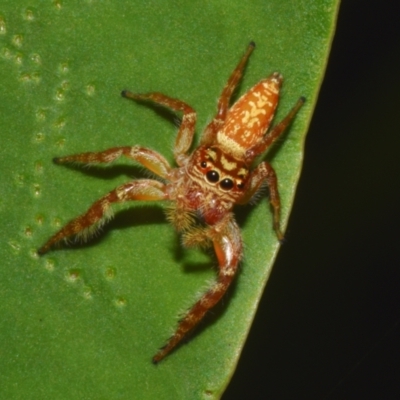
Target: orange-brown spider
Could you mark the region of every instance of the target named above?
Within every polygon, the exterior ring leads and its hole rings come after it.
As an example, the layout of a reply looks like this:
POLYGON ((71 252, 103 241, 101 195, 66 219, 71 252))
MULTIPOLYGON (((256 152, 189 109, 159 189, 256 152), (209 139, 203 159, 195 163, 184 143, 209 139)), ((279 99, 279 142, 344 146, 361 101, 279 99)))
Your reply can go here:
POLYGON ((271 165, 265 160, 251 170, 254 159, 265 152, 289 124, 305 100, 301 97, 286 117, 271 130, 267 132, 277 106, 282 77, 279 73, 275 73, 257 83, 229 109, 230 99, 242 75, 244 67, 256 44, 251 42, 239 63, 232 73, 220 96, 216 115, 202 134, 199 145, 192 153, 188 154, 195 131, 196 112, 187 104, 159 93, 139 94, 123 91, 121 96, 140 101, 150 101, 183 113, 182 120, 174 147, 174 155, 178 168, 172 168, 163 156, 152 150, 138 146, 117 147, 100 152, 91 152, 57 158, 53 161, 59 164, 76 162, 88 164, 109 163, 121 156, 125 156, 139 163, 157 175, 162 180, 143 179, 131 181, 116 188, 94 203, 86 213, 71 221, 52 237, 38 250, 39 255, 46 253, 55 243, 74 235, 86 235, 100 225, 111 213, 111 204, 133 200, 169 200, 166 214, 168 219, 182 235, 184 246, 213 246, 218 262, 218 278, 179 322, 174 334, 152 359, 156 364, 170 353, 201 320, 207 312, 218 303, 227 290, 236 274, 242 255, 242 241, 240 231, 232 213, 233 205, 248 203, 263 184, 267 183, 273 214, 273 226, 279 240, 284 239, 280 227, 280 202, 276 175, 271 165))

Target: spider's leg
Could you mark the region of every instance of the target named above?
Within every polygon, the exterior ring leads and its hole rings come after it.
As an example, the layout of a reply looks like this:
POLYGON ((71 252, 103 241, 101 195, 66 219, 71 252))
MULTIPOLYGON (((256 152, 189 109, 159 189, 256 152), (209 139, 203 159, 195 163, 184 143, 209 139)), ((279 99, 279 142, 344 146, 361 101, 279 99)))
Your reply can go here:
POLYGON ((230 213, 222 222, 211 227, 206 228, 209 232, 219 264, 218 278, 215 282, 192 307, 180 321, 175 333, 168 341, 166 345, 153 357, 153 363, 158 363, 165 357, 179 344, 189 331, 196 327, 208 311, 218 303, 227 290, 236 274, 237 268, 242 255, 242 242, 240 232, 238 227, 230 213))
POLYGON ((139 163, 157 175, 163 178, 167 178, 171 168, 167 160, 159 153, 143 147, 137 146, 129 147, 131 146, 125 146, 123 147, 116 147, 100 152, 88 152, 56 158, 54 160, 57 164, 70 163, 83 163, 88 165, 102 163, 109 163, 122 156, 125 156, 139 163))
POLYGON ((72 236, 81 235, 84 239, 103 223, 112 216, 112 211, 111 207, 113 203, 123 202, 133 200, 165 200, 167 196, 164 191, 165 185, 157 181, 144 179, 127 183, 116 188, 94 203, 85 213, 71 221, 55 234, 38 250, 38 254, 42 255, 48 251, 52 246, 60 241, 68 238, 72 236))
POLYGON ((304 103, 306 98, 300 97, 294 106, 284 118, 268 132, 263 137, 260 141, 246 151, 246 163, 251 164, 255 157, 265 152, 278 138, 285 130, 294 118, 297 113, 304 103))
POLYGON ((260 188, 265 181, 269 190, 270 205, 271 204, 273 211, 273 226, 279 241, 283 242, 284 238, 280 228, 280 212, 281 204, 276 173, 272 166, 267 162, 262 162, 253 170, 249 179, 248 188, 244 197, 237 204, 245 204, 250 201, 260 188))
POLYGON ((167 96, 163 94, 159 93, 139 94, 135 94, 126 90, 122 92, 122 96, 135 100, 142 101, 151 101, 173 110, 183 112, 183 115, 174 147, 174 155, 176 162, 181 167, 187 158, 187 152, 190 148, 195 130, 196 118, 197 118, 194 109, 184 102, 167 96))
POLYGON ((229 108, 231 97, 239 82, 243 74, 244 69, 247 61, 255 47, 255 42, 250 42, 245 53, 242 57, 238 64, 231 74, 221 94, 218 102, 217 111, 216 115, 206 128, 201 138, 201 145, 207 145, 212 144, 214 138, 216 134, 223 124, 226 118, 227 112, 229 108))

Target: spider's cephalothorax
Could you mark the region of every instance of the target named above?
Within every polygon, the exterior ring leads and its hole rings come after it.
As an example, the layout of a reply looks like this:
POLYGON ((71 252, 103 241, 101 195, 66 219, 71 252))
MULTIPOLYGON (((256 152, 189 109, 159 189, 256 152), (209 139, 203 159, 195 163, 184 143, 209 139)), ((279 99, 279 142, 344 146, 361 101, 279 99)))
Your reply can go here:
POLYGON ((232 213, 233 205, 248 203, 263 184, 267 184, 274 217, 274 228, 279 240, 283 239, 280 227, 280 202, 276 174, 270 164, 264 161, 253 168, 254 158, 264 153, 286 128, 304 102, 304 97, 300 98, 284 119, 269 131, 268 129, 277 106, 282 78, 279 73, 274 73, 254 86, 229 109, 231 96, 241 78, 245 63, 256 45, 251 41, 246 52, 231 75, 219 99, 216 115, 206 128, 197 147, 192 154, 188 154, 195 130, 196 113, 190 106, 179 100, 168 97, 160 93, 136 94, 126 91, 121 92, 124 97, 139 101, 151 101, 176 111, 184 112, 174 148, 174 155, 178 168, 172 168, 163 156, 152 150, 138 146, 118 147, 95 153, 91 152, 56 158, 55 163, 82 163, 87 164, 108 163, 123 155, 139 163, 160 177, 163 181, 148 179, 134 180, 118 187, 94 203, 86 213, 71 221, 52 237, 37 252, 44 255, 55 243, 73 236, 84 236, 103 222, 111 213, 112 203, 134 200, 169 200, 169 205, 166 209, 167 217, 182 235, 184 245, 189 246, 213 246, 218 260, 218 276, 215 282, 192 307, 180 321, 174 334, 152 359, 157 364, 178 345, 188 332, 192 330, 210 309, 216 305, 227 290, 235 275, 242 255, 242 242, 240 232, 232 213))

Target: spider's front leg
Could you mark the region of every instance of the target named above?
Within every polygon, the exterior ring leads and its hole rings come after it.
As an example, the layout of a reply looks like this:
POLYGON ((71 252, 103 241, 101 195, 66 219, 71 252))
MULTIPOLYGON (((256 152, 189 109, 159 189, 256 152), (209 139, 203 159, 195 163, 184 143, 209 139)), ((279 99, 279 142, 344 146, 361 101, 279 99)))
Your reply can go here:
POLYGON ((239 229, 232 215, 228 214, 222 221, 214 226, 206 227, 203 237, 208 236, 212 241, 219 265, 218 277, 215 282, 192 307, 180 321, 175 333, 168 341, 166 345, 153 357, 153 363, 157 364, 171 352, 184 338, 192 329, 198 325, 208 311, 216 305, 226 292, 234 278, 237 271, 238 264, 242 256, 242 241, 239 229))
POLYGON ((87 212, 71 221, 55 234, 38 250, 38 254, 42 255, 49 251, 53 245, 72 236, 81 236, 85 239, 91 234, 93 230, 100 227, 104 222, 112 216, 112 211, 111 207, 113 203, 123 202, 133 200, 163 200, 167 198, 165 191, 165 185, 157 181, 145 179, 131 182, 118 187, 91 205, 87 212))

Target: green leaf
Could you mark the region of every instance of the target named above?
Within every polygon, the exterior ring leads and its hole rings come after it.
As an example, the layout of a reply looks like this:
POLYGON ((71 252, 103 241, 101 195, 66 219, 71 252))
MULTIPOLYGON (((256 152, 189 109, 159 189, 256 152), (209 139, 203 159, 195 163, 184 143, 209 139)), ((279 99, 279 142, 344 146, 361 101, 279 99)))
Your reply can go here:
POLYGON ((220 397, 233 372, 279 246, 273 231, 270 208, 264 199, 255 206, 238 209, 238 219, 243 230, 245 255, 238 278, 223 302, 195 333, 189 344, 182 346, 158 366, 151 365, 151 358, 175 328, 178 314, 186 309, 214 276, 213 258, 199 250, 182 250, 175 232, 165 221, 159 204, 131 204, 119 212, 103 233, 86 245, 59 249, 39 258, 35 250, 63 224, 86 210, 91 203, 121 183, 144 174, 124 160, 106 168, 81 169, 56 166, 51 161, 54 156, 100 150, 115 146, 139 144, 159 151, 172 162, 172 150, 176 129, 168 115, 121 98, 120 91, 125 88, 135 92, 158 91, 186 101, 198 111, 198 135, 216 110, 216 101, 227 78, 251 39, 258 43, 248 65, 240 93, 273 71, 279 71, 286 77, 276 121, 288 111, 300 95, 306 96, 307 102, 284 138, 268 156, 278 175, 283 207, 283 228, 287 222, 301 168, 305 135, 325 69, 338 8, 338 0, 284 1, 280 0, 243 2, 214 1, 194 2, 180 0, 166 1, 76 1, 3 0, 0 10, 0 107, 2 188, 0 198, 1 242, 0 295, 0 371, 2 398, 105 399, 127 398, 150 399, 214 399, 220 397))

